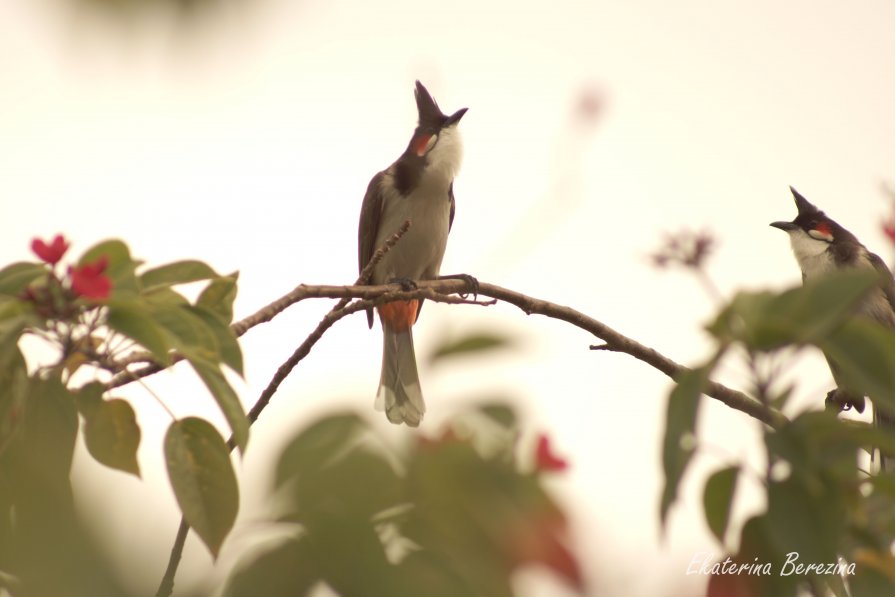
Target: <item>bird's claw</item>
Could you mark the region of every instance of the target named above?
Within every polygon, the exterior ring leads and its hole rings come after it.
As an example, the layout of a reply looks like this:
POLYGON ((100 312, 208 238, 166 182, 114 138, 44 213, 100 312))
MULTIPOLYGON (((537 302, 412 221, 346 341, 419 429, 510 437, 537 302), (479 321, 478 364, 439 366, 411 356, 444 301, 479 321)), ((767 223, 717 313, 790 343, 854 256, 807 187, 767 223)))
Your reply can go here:
POLYGON ((454 275, 439 276, 439 279, 456 279, 464 281, 467 287, 466 291, 459 294, 460 297, 466 299, 471 293, 474 299, 477 299, 479 288, 479 283, 477 279, 471 275, 467 274, 456 274, 454 275))

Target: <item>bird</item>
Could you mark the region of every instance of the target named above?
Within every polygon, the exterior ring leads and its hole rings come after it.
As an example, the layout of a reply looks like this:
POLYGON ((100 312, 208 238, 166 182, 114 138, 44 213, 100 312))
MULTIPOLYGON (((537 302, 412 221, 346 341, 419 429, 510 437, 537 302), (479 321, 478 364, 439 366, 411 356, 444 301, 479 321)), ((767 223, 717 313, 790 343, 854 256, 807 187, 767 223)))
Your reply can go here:
MULTIPOLYGON (((440 270, 455 212, 453 184, 461 165, 463 149, 458 124, 468 109, 463 107, 449 115, 443 113, 430 93, 420 81, 416 81, 414 94, 418 115, 418 123, 404 152, 388 168, 375 174, 370 181, 363 199, 358 226, 358 268, 362 272, 377 250, 407 221, 412 225, 372 269, 369 283, 374 285, 397 282, 410 289, 416 281, 453 277, 473 279, 469 276, 440 276, 440 270)), ((411 330, 419 316, 422 300, 387 302, 377 308, 383 332, 383 349, 381 375, 375 402, 376 409, 385 411, 388 421, 418 428, 426 410, 419 379, 411 330)), ((373 311, 367 309, 368 326, 373 326, 373 311)))
MULTIPOLYGON (((857 306, 856 314, 862 315, 890 329, 895 329, 895 280, 890 270, 879 256, 871 252, 851 233, 811 203, 794 188, 790 187, 798 212, 795 220, 773 222, 769 225, 788 233, 793 252, 801 270, 803 282, 819 277, 836 270, 855 268, 877 272, 880 282, 857 306)), ((834 360, 825 355, 837 387, 829 392, 825 401, 827 408, 838 411, 853 409, 863 413, 866 396, 847 387, 834 360)), ((895 430, 895 417, 892 413, 880 412, 878 405, 874 405, 874 423, 895 430)), ((881 457, 882 470, 886 469, 886 459, 881 457)))

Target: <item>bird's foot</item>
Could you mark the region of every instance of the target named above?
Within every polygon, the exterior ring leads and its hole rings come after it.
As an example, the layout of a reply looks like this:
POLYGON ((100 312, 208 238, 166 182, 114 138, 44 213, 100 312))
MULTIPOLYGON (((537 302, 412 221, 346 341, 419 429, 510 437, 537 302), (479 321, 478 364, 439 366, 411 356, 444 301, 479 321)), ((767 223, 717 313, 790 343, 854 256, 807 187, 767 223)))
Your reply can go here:
POLYGON ((463 298, 467 298, 471 293, 475 299, 476 298, 479 290, 479 283, 476 278, 468 274, 455 274, 451 275, 446 275, 438 276, 438 280, 457 279, 464 281, 467 286, 467 292, 459 294, 463 298))

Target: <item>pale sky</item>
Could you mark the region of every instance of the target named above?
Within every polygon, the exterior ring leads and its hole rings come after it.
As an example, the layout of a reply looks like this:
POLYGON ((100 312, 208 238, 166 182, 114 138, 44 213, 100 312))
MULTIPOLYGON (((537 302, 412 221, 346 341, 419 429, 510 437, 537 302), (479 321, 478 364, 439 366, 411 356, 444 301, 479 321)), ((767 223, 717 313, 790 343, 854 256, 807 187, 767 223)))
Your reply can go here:
MULTIPOLYGON (((401 154, 415 125, 413 80, 422 79, 445 112, 470 107, 460 126, 465 144, 464 164, 455 184, 457 212, 442 272, 459 272, 578 309, 682 363, 697 364, 709 346, 700 327, 718 305, 685 273, 655 271, 647 258, 668 231, 708 229, 720 238, 709 272, 725 297, 742 288, 783 288, 800 280, 786 237, 767 223, 795 217, 788 186, 793 185, 887 260, 893 255, 878 227, 889 206, 880 185, 895 182, 895 5, 890 2, 650 0, 548 3, 459 1, 450 3, 266 0, 244 12, 230 7, 200 29, 176 28, 165 20, 126 26, 63 14, 60 0, 0 1, 0 196, 7 211, 0 226, 3 263, 29 258, 30 238, 64 232, 78 253, 104 237, 122 237, 150 265, 185 258, 201 258, 223 273, 240 270, 239 319, 301 283, 350 283, 356 275, 356 229, 361 200, 369 178, 401 154), (574 113, 583 93, 602 98, 603 112, 585 127, 574 113)), ((575 542, 590 580, 603 594, 667 596, 701 590, 706 579, 684 576, 695 552, 720 552, 701 518, 701 494, 706 472, 742 455, 758 453, 756 422, 713 402, 701 418, 701 437, 715 452, 693 469, 663 542, 656 521, 661 477, 659 445, 670 380, 628 356, 589 352, 593 337, 560 322, 528 317, 509 305, 485 308, 432 305, 426 308, 414 333, 429 410, 422 431, 430 431, 477 397, 513 396, 531 432, 547 431, 573 468, 550 483, 572 517, 575 542), (504 328, 519 337, 518 348, 482 362, 464 359, 432 369, 421 362, 442 335, 484 327, 504 328)), ((220 580, 258 531, 271 464, 287 435, 333 407, 367 410, 397 441, 408 433, 371 411, 380 365, 381 333, 357 315, 334 327, 288 380, 254 429, 248 453, 238 466, 243 496, 239 521, 215 569, 205 549, 192 537, 177 580, 182 590, 208 577, 220 580)), ((161 436, 169 419, 144 389, 121 391, 133 403, 144 432, 140 455, 143 481, 100 468, 79 452, 76 471, 101 483, 80 489, 79 499, 104 505, 112 557, 130 572, 135 590, 155 590, 180 518, 161 463, 161 436), (144 542, 137 570, 132 561, 135 541, 144 542)), ((305 302, 243 337, 247 379, 237 387, 248 406, 330 304, 305 302)), ((224 426, 211 397, 180 369, 147 381, 178 415, 199 414, 224 426)), ((821 358, 809 353, 788 372, 800 385, 795 407, 817 406, 832 382, 821 358)), ((519 583, 524 595, 565 594, 545 575, 529 574, 519 583)), ((752 491, 736 504, 739 517, 758 507, 752 491)), ((721 381, 739 385, 741 368, 732 362, 721 381)))

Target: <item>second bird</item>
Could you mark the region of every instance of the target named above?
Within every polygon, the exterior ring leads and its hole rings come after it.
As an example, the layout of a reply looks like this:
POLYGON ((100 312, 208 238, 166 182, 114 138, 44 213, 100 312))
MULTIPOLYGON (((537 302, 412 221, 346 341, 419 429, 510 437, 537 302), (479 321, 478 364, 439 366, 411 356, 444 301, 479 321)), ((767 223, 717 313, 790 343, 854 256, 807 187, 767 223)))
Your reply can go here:
MULTIPOLYGON (((895 330, 895 281, 890 271, 881 258, 868 250, 853 234, 834 221, 791 187, 798 214, 792 222, 780 221, 770 224, 788 233, 794 254, 802 272, 803 280, 813 279, 834 270, 854 268, 878 272, 880 283, 859 305, 857 313, 895 330)), ((827 406, 837 410, 853 408, 860 412, 864 410, 865 396, 846 387, 836 361, 826 358, 838 387, 827 395, 827 406)), ((889 412, 880 412, 878 404, 874 404, 874 421, 891 432, 895 427, 895 418, 889 412)), ((887 470, 887 458, 881 458, 881 470, 887 470)))
MULTIPOLYGON (((438 278, 455 210, 453 182, 461 163, 462 147, 457 125, 467 109, 463 108, 448 116, 443 114, 425 87, 417 80, 415 91, 419 122, 405 151, 391 166, 375 175, 370 182, 362 204, 358 234, 359 271, 364 268, 377 250, 409 219, 411 226, 400 240, 373 268, 369 283, 382 284, 397 281, 407 283, 438 278)), ((421 301, 413 300, 388 303, 377 308, 382 325, 384 338, 381 376, 376 398, 376 409, 385 410, 388 420, 396 424, 404 423, 413 427, 419 426, 426 409, 420 385, 413 345, 412 328, 420 313, 421 301)), ((368 309, 368 323, 372 328, 373 312, 368 309)))

